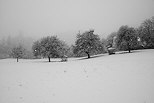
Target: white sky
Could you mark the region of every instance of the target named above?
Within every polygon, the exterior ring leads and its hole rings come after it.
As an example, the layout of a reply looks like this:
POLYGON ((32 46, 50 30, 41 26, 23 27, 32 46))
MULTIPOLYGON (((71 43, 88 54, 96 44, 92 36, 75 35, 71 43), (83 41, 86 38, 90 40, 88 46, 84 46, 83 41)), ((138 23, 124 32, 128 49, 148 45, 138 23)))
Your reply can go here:
POLYGON ((17 35, 22 32, 25 35, 35 37, 41 37, 49 35, 58 35, 58 37, 67 41, 70 42, 75 39, 75 37, 79 30, 83 31, 88 30, 92 28, 95 29, 95 33, 100 35, 102 37, 107 35, 113 32, 118 30, 120 26, 125 25, 133 26, 134 27, 139 26, 141 22, 142 22, 146 19, 151 18, 154 14, 154 0, 0 0, 0 37, 8 35, 17 35))

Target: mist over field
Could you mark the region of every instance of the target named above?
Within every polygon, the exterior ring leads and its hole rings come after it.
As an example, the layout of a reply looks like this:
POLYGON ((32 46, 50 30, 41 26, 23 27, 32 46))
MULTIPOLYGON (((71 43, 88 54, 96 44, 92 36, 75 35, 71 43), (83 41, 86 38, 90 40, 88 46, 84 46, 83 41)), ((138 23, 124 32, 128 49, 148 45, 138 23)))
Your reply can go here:
POLYGON ((106 38, 113 32, 117 32, 119 28, 123 25, 127 25, 131 27, 138 28, 144 20, 151 18, 154 14, 154 0, 118 0, 114 1, 108 0, 42 0, 44 1, 38 0, 1 0, 0 3, 0 45, 2 45, 0 48, 0 58, 8 57, 6 53, 16 45, 22 45, 32 56, 32 52, 30 49, 32 48, 33 42, 41 38, 48 36, 58 36, 58 38, 64 41, 69 45, 75 44, 76 36, 79 33, 83 33, 90 29, 94 29, 94 34, 98 34, 101 39, 106 38))

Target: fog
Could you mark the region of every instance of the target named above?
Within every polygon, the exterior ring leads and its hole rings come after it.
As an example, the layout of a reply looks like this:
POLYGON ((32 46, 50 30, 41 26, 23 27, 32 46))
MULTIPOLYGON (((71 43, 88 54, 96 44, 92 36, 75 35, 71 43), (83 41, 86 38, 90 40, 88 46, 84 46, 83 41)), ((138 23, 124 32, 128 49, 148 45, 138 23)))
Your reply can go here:
POLYGON ((125 25, 136 27, 142 22, 147 19, 154 15, 154 0, 0 0, 0 38, 4 37, 21 35, 21 31, 23 36, 31 37, 35 39, 40 38, 44 36, 51 35, 57 35, 61 39, 65 40, 67 43, 71 44, 74 42, 76 34, 80 31, 86 31, 84 30, 94 29, 96 34, 98 34, 102 37, 105 37, 112 32, 117 31, 120 26, 125 25))

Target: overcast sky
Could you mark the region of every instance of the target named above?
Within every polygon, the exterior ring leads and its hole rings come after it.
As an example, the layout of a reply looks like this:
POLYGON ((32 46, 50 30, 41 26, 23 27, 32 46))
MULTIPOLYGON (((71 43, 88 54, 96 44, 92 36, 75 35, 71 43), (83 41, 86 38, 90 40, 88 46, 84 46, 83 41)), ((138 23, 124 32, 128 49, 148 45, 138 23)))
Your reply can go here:
POLYGON ((15 35, 21 34, 34 37, 41 37, 49 35, 58 35, 58 37, 65 40, 69 42, 73 42, 72 41, 78 32, 79 30, 83 31, 91 29, 95 29, 95 33, 100 35, 102 37, 107 35, 113 32, 118 30, 120 26, 125 25, 133 26, 134 27, 138 26, 146 19, 151 18, 154 14, 154 0, 0 0, 0 37, 8 35, 14 36, 15 35))

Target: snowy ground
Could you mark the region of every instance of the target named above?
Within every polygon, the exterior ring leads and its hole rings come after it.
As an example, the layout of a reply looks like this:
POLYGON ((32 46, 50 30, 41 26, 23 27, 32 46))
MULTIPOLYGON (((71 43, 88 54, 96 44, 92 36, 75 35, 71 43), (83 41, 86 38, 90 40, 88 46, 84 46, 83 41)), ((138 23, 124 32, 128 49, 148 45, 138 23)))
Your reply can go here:
POLYGON ((69 59, 68 62, 52 62, 48 63, 47 59, 39 60, 20 60, 17 64, 15 59, 8 59, 0 60, 0 103, 154 103, 154 50, 143 50, 141 51, 134 51, 134 53, 126 53, 122 54, 110 55, 110 56, 106 54, 101 56, 90 59, 69 59))

